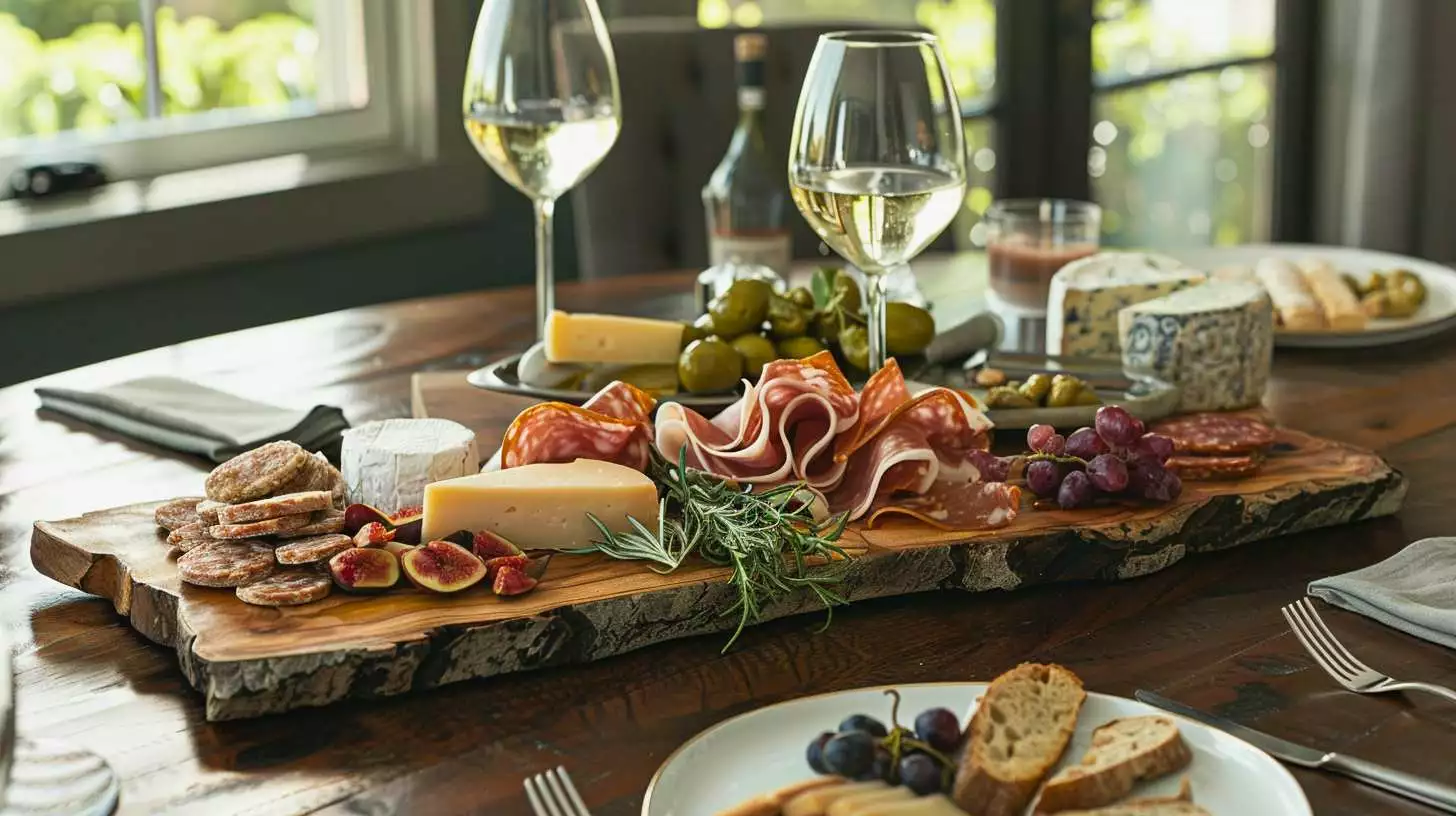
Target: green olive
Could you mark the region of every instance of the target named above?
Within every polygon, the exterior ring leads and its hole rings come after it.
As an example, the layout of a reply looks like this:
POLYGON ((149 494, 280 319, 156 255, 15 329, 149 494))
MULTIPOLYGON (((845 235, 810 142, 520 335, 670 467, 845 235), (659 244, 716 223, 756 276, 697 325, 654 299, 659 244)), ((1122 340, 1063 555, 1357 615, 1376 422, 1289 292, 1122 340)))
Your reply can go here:
POLYGON ((1031 408, 1036 407, 1036 403, 1015 389, 1005 386, 998 386, 988 390, 985 402, 988 408, 997 409, 1008 409, 1031 408))
POLYGON ((743 376, 743 358, 733 346, 715 337, 693 342, 681 353, 678 363, 678 377, 684 389, 696 393, 708 393, 730 390, 743 376))
POLYGON ((778 359, 804 359, 825 350, 826 346, 814 337, 801 336, 783 339, 777 342, 776 346, 778 359))
POLYGON ((787 298, 775 295, 769 299, 768 318, 771 336, 778 339, 804 335, 808 329, 809 315, 787 298))
POLYGON ((809 334, 823 342, 830 342, 836 339, 842 323, 839 313, 835 310, 817 311, 811 316, 809 324, 809 334))
POLYGON ((845 271, 841 270, 835 277, 833 287, 833 298, 839 301, 841 307, 852 312, 862 311, 863 305, 860 289, 855 279, 845 271))
MULTIPOLYGON (((699 317, 699 320, 691 324, 684 324, 680 346, 680 350, 685 348, 693 342, 697 340, 704 339, 712 335, 711 326, 711 319, 707 320, 708 326, 701 326, 697 324, 703 320, 699 317)), ((706 314, 701 317, 708 317, 706 314)))
POLYGON ((815 307, 814 297, 811 291, 805 287, 797 287, 787 292, 787 298, 797 306, 807 311, 812 311, 815 307))
POLYGON ((1033 403, 1042 404, 1052 388, 1052 379, 1046 374, 1038 373, 1029 376, 1023 384, 1018 389, 1021 394, 1033 403))
POLYGON ((1385 304, 1380 316, 1390 318, 1408 318, 1417 312, 1421 304, 1412 291, 1391 288, 1385 291, 1385 304))
POLYGON ((1074 404, 1081 389, 1081 383, 1075 378, 1062 375, 1057 375, 1053 380, 1044 405, 1049 408, 1058 407, 1066 407, 1074 404))
POLYGON ((712 318, 716 334, 721 337, 731 337, 757 330, 767 317, 772 289, 768 283, 760 280, 745 279, 735 281, 729 289, 710 303, 708 311, 712 318))
POLYGON ((851 323, 842 327, 837 337, 840 352, 846 362, 850 365, 862 371, 867 371, 869 366, 869 339, 868 332, 865 326, 851 323))
POLYGON ((929 346, 935 335, 935 322, 929 312, 910 303, 898 302, 886 303, 886 347, 888 354, 906 356, 920 354, 929 346))
POLYGON ((1101 405, 1103 402, 1094 390, 1084 385, 1078 392, 1073 402, 1074 405, 1101 405))
POLYGON ((759 375, 764 365, 775 360, 778 356, 772 341, 760 334, 745 334, 733 340, 730 345, 743 357, 743 369, 746 376, 756 379, 759 375))
POLYGON ((1387 280, 1387 288, 1395 292, 1401 293, 1409 302, 1413 302, 1418 307, 1425 302, 1426 294, 1426 288, 1420 277, 1407 270, 1402 269, 1392 272, 1387 280))

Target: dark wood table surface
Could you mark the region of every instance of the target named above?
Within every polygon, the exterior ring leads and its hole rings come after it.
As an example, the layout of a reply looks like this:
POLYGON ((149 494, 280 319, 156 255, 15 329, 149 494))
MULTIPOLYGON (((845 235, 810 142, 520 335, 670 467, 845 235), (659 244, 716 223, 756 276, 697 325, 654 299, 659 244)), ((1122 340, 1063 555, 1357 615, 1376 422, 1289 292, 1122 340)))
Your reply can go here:
MULTIPOLYGON (((1278 613, 1311 579, 1371 564, 1418 538, 1456 532, 1456 336, 1447 335, 1392 349, 1279 353, 1267 404, 1285 425, 1378 449, 1411 480, 1405 507, 1396 517, 1293 536, 1272 545, 1191 557, 1153 576, 1118 583, 1064 584, 1011 593, 940 592, 856 603, 836 613, 830 630, 816 634, 820 616, 800 616, 755 627, 725 656, 717 636, 672 642, 594 664, 466 683, 369 704, 348 704, 253 720, 208 724, 172 653, 136 635, 106 602, 57 585, 34 572, 27 557, 31 523, 106 507, 197 492, 206 464, 38 411, 32 382, 0 391, 0 615, 16 645, 20 733, 67 738, 103 754, 123 777, 121 813, 292 814, 528 814, 521 777, 560 764, 568 766, 596 816, 636 815, 647 783, 664 758, 690 736, 728 717, 787 698, 870 685, 987 679, 1023 660, 1057 661, 1074 669, 1092 690, 1123 695, 1145 687, 1286 737, 1456 784, 1456 706, 1428 696, 1361 696, 1341 691, 1308 659, 1278 613)), ((45 383, 87 388, 142 375, 179 375, 280 405, 341 405, 353 422, 410 414, 410 374, 420 370, 469 368, 522 346, 532 335, 532 293, 522 288, 356 309, 159 349, 46 378, 45 383)), ((1456 655, 1340 610, 1325 617, 1351 649, 1376 667, 1401 678, 1456 684, 1456 655)), ((566 309, 679 314, 689 306, 687 275, 662 275, 562 286, 558 304, 566 309)), ((1338 777, 1295 770, 1318 814, 1424 813, 1432 811, 1338 777)), ((944 294, 968 285, 959 262, 929 260, 917 269, 944 294)))

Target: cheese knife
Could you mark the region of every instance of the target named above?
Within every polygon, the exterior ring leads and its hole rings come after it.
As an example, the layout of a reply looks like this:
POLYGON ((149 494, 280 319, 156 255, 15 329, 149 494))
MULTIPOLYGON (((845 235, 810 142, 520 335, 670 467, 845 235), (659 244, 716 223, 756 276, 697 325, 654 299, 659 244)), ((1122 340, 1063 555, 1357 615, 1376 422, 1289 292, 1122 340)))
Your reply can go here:
POLYGON ((1297 744, 1256 730, 1227 719, 1204 712, 1145 690, 1139 690, 1134 694, 1137 700, 1223 731, 1248 743, 1281 761, 1302 767, 1330 771, 1427 805, 1447 813, 1456 813, 1456 788, 1370 762, 1330 751, 1322 751, 1297 744))

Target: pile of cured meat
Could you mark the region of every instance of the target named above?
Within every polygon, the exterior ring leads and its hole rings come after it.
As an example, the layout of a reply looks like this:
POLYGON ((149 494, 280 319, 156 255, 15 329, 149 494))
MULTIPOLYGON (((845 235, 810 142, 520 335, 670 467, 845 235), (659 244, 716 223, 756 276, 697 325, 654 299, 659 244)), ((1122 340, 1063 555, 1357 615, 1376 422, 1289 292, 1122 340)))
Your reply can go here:
POLYGON ((675 461, 685 452, 688 466, 747 484, 769 486, 801 480, 823 494, 832 513, 844 512, 871 525, 899 513, 943 529, 965 530, 1000 527, 1015 519, 1021 500, 1017 486, 982 480, 971 455, 988 447, 991 424, 969 396, 950 388, 929 388, 913 396, 893 359, 856 393, 827 351, 804 359, 775 361, 764 367, 757 384, 747 384, 743 398, 710 419, 676 402, 664 402, 652 424, 653 399, 631 385, 615 381, 581 407, 547 402, 522 411, 504 436, 499 467, 591 457, 645 470, 653 443, 668 460, 675 461))

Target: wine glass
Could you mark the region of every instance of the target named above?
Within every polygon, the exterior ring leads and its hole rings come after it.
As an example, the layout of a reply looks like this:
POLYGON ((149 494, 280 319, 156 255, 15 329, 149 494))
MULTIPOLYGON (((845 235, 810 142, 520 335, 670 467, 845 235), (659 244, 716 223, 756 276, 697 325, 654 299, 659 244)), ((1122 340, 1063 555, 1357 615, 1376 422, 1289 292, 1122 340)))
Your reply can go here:
POLYGON ((620 95, 615 60, 607 30, 596 0, 485 0, 477 20, 466 72, 463 105, 465 131, 480 154, 499 176, 531 199, 534 205, 537 249, 537 339, 544 339, 544 323, 554 307, 554 279, 552 261, 552 219, 556 199, 587 176, 606 155, 617 139, 621 124, 620 95))
POLYGON ((788 172, 791 196, 808 223, 829 247, 866 275, 870 372, 883 366, 886 355, 886 272, 915 258, 952 222, 964 199, 966 180, 963 128, 958 103, 936 36, 910 31, 833 32, 820 36, 802 87, 791 138, 788 172))

